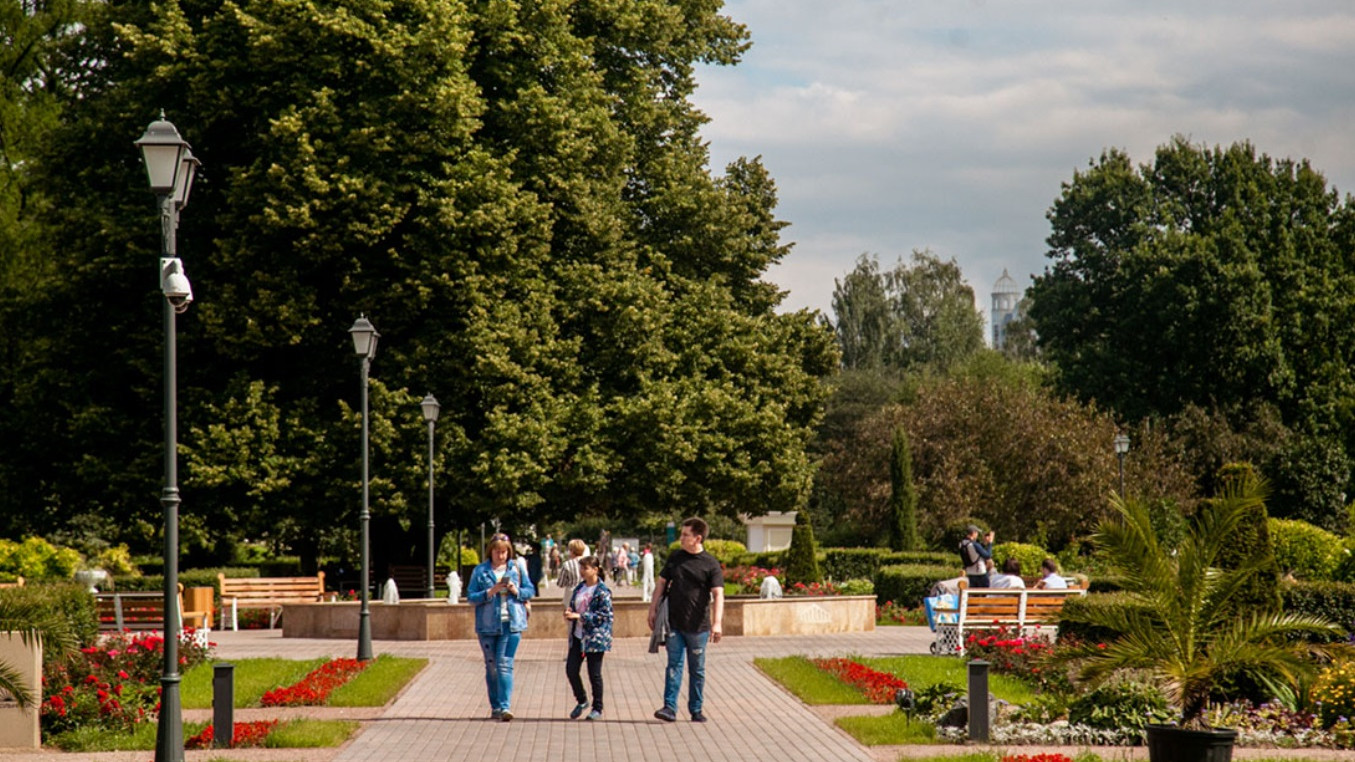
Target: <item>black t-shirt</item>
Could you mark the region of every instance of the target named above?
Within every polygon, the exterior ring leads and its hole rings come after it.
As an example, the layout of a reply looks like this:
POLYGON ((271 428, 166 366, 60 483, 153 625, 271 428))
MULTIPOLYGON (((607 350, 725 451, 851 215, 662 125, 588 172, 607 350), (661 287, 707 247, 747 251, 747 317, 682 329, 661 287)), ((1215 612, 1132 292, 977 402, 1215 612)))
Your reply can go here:
POLYGON ((719 561, 709 553, 692 554, 679 548, 670 555, 660 575, 665 581, 665 594, 668 600, 669 625, 671 629, 683 632, 704 632, 710 629, 708 618, 712 588, 723 588, 723 573, 719 561))

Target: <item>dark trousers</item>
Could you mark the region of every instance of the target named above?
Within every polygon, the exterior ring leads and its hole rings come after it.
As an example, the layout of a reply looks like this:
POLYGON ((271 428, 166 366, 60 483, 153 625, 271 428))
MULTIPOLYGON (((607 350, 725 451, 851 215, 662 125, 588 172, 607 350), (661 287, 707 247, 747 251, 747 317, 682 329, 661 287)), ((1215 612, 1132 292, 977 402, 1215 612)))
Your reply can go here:
POLYGON ((581 640, 571 634, 570 645, 566 665, 566 673, 577 703, 582 704, 588 700, 580 674, 582 664, 586 659, 590 686, 592 691, 592 710, 603 712, 603 692, 602 665, 604 652, 583 653, 581 640))

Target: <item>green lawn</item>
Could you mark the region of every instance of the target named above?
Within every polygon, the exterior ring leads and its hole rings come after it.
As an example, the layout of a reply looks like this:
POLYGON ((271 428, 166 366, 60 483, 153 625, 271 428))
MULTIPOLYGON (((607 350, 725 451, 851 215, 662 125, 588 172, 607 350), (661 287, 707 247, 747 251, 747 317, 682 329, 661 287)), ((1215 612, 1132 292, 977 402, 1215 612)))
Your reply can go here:
MULTIPOLYGON (((427 660, 396 657, 382 654, 361 673, 331 694, 328 706, 384 706, 427 664, 427 660)), ((294 684, 328 660, 322 658, 302 661, 271 658, 234 659, 235 707, 258 707, 264 693, 270 690, 294 684)), ((206 709, 212 707, 214 662, 199 665, 185 673, 181 687, 181 699, 184 709, 206 709)))
MULTIPOLYGON (((158 726, 154 721, 138 724, 131 733, 95 728, 81 728, 46 739, 46 743, 67 752, 144 751, 155 750, 158 726)), ((356 721, 336 721, 305 719, 296 719, 280 725, 269 734, 266 742, 267 748, 309 748, 338 746, 345 742, 359 727, 356 721)), ((188 722, 183 725, 184 739, 191 738, 199 733, 210 723, 202 722, 188 722)))
POLYGON ((811 705, 865 704, 869 701, 858 691, 816 667, 803 656, 780 658, 759 658, 754 660, 755 666, 795 695, 803 702, 811 705))
MULTIPOLYGON (((895 657, 875 658, 863 658, 858 661, 877 670, 893 674, 906 681, 914 692, 931 685, 946 684, 963 687, 967 686, 967 662, 957 657, 921 655, 908 655, 895 657)), ((1018 679, 1003 675, 996 675, 989 671, 989 688, 996 698, 1015 704, 1026 704, 1033 700, 1036 694, 1033 688, 1018 679)))

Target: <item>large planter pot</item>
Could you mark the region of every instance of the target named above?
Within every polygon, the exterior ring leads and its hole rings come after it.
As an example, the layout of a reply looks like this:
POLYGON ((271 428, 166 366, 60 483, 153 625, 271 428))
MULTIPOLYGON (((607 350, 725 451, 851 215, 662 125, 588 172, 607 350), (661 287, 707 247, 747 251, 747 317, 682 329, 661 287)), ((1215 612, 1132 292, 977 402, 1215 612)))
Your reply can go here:
POLYGON ((1231 762, 1231 753, 1237 735, 1237 731, 1227 729, 1193 730, 1167 725, 1148 725, 1146 729, 1149 758, 1152 762, 1231 762))

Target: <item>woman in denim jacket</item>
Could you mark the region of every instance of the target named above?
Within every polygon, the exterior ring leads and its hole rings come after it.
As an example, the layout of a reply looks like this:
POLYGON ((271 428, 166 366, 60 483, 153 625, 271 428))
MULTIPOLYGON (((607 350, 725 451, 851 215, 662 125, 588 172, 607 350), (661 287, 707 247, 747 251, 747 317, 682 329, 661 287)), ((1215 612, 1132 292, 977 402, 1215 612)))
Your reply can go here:
POLYGON ((487 546, 488 559, 473 569, 468 587, 467 599, 475 608, 475 625, 485 662, 485 674, 492 719, 510 721, 513 717, 511 710, 514 658, 523 632, 527 627, 528 611, 525 604, 536 592, 531 580, 521 572, 519 564, 512 558, 513 548, 507 534, 494 534, 487 546))
POLYGON ((577 702, 569 717, 575 720, 589 708, 588 697, 580 677, 580 666, 586 658, 588 668, 589 680, 593 695, 588 720, 599 720, 603 711, 603 683, 601 671, 603 656, 612 647, 613 611, 611 592, 602 580, 601 561, 596 557, 590 556, 579 560, 579 567, 582 580, 574 589, 564 616, 571 636, 565 672, 577 702))

